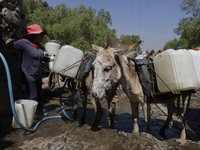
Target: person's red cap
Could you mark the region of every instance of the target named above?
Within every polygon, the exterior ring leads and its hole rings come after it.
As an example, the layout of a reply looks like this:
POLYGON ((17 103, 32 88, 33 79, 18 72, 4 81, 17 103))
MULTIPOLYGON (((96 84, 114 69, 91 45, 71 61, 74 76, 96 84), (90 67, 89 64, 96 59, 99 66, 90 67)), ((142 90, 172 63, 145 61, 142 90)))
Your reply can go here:
POLYGON ((47 35, 47 33, 44 29, 43 31, 40 26, 36 24, 32 24, 34 25, 31 25, 27 27, 27 32, 29 32, 22 37, 27 39, 33 34, 39 34, 43 33, 43 35, 47 35))

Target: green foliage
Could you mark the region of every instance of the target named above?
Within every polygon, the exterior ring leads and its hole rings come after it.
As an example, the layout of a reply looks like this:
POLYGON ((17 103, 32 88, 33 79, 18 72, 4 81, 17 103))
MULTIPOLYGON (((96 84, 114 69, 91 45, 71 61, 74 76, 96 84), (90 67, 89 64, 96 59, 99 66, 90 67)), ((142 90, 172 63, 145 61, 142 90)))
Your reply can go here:
POLYGON ((41 5, 44 7, 49 7, 48 3, 45 1, 44 2, 41 0, 38 1, 43 4, 41 5))
MULTIPOLYGON (((179 23, 179 27, 175 29, 174 28, 174 33, 176 33, 178 35, 180 35, 180 40, 183 39, 184 39, 186 43, 185 44, 188 49, 194 48, 200 45, 200 1, 198 0, 183 0, 183 1, 180 6, 181 6, 182 11, 189 15, 189 17, 185 18, 182 19, 179 23)), ((182 46, 184 44, 183 42, 182 46)), ((184 47, 185 49, 185 46, 184 47)))
POLYGON ((124 45, 134 43, 140 40, 140 39, 139 35, 125 35, 123 34, 121 35, 119 40, 120 44, 124 45))
POLYGON ((174 38, 173 40, 169 41, 165 44, 164 49, 174 49, 178 46, 182 46, 184 49, 188 49, 188 47, 189 49, 188 44, 186 39, 180 39, 174 38))
POLYGON ((26 21, 27 21, 27 25, 36 24, 40 25, 42 29, 46 30, 48 34, 44 39, 44 43, 51 39, 56 40, 63 44, 71 45, 84 51, 90 51, 92 43, 98 45, 103 46, 107 38, 116 38, 116 29, 110 29, 109 27, 112 23, 111 16, 109 12, 102 9, 99 11, 90 7, 86 8, 83 4, 73 9, 67 8, 66 4, 57 5, 55 8, 50 8, 46 2, 39 1, 35 0, 24 0, 23 7, 25 11, 26 21))
POLYGON ((181 38, 186 39, 187 39, 188 43, 188 47, 193 48, 199 45, 200 43, 200 19, 196 18, 193 18, 193 20, 189 21, 185 19, 184 19, 180 22, 179 23, 179 27, 175 29, 175 33, 176 33, 181 36, 181 38))
POLYGON ((98 19, 99 17, 101 21, 104 22, 109 25, 113 25, 112 24, 111 16, 109 12, 104 10, 104 9, 101 8, 100 12, 99 10, 97 17, 98 15, 98 19))
MULTIPOLYGON (((123 45, 130 44, 134 43, 140 40, 140 39, 139 35, 125 35, 123 34, 120 36, 119 43, 123 45)), ((139 47, 138 50, 139 51, 142 49, 139 47)))
POLYGON ((200 1, 198 0, 183 0, 180 6, 182 11, 185 12, 186 12, 186 14, 190 15, 195 18, 200 18, 200 1))
POLYGON ((22 5, 24 12, 26 16, 26 21, 29 22, 31 20, 30 15, 34 13, 35 9, 36 11, 37 9, 42 7, 42 3, 38 1, 32 0, 23 0, 23 5, 22 5))
MULTIPOLYGON (((104 46, 104 42, 109 38, 113 38, 116 39, 116 29, 110 29, 110 26, 112 26, 112 21, 111 16, 109 12, 103 9, 97 10, 90 7, 86 8, 83 4, 73 9, 69 7, 69 8, 64 4, 58 5, 54 8, 50 7, 46 1, 38 0, 23 0, 23 7, 25 14, 27 25, 36 24, 40 24, 41 28, 46 30, 48 34, 44 39, 44 44, 49 40, 57 40, 62 44, 66 44, 71 45, 84 51, 90 51, 92 43, 100 46, 104 46)), ((183 18, 179 23, 179 27, 173 30, 175 34, 180 35, 180 39, 175 39, 171 41, 168 41, 164 47, 165 49, 170 48, 174 48, 180 45, 187 49, 194 48, 200 45, 200 0, 183 0, 180 6, 182 11, 191 16, 187 18, 183 18)), ((139 35, 124 35, 122 34, 119 40, 119 44, 130 44, 140 40, 139 35)))

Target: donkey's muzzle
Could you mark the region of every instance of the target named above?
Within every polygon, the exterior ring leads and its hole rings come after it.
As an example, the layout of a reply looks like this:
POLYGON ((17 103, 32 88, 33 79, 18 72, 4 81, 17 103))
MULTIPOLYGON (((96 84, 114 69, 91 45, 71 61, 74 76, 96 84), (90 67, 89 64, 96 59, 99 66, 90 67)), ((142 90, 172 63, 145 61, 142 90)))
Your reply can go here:
POLYGON ((105 95, 104 93, 102 96, 101 96, 96 93, 97 92, 92 92, 92 96, 96 99, 98 100, 102 100, 105 95))
POLYGON ((95 98, 97 98, 97 93, 96 92, 92 92, 92 96, 95 98))

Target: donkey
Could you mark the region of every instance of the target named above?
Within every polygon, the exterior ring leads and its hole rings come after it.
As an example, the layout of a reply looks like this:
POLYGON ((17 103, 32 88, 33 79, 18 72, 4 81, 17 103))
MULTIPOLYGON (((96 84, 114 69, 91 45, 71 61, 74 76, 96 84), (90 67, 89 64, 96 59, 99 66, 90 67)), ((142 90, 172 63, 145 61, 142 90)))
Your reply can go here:
MULTIPOLYGON (((76 99, 80 99, 77 101, 81 101, 82 99, 82 106, 83 110, 81 118, 81 127, 84 123, 85 125, 86 116, 86 112, 87 100, 89 96, 90 96, 92 104, 94 105, 95 111, 95 118, 92 125, 91 130, 95 131, 99 130, 98 126, 103 114, 103 109, 102 109, 100 101, 98 99, 94 99, 91 95, 92 95, 92 89, 94 68, 92 67, 90 67, 90 63, 94 61, 94 59, 95 55, 92 55, 84 61, 83 62, 80 71, 83 75, 80 74, 79 77, 79 81, 80 79, 78 86, 79 87, 77 91, 76 99), (84 71, 85 70, 87 71, 84 71)), ((118 86, 118 83, 114 84, 116 85, 112 85, 112 87, 108 90, 106 91, 105 98, 107 100, 108 106, 108 110, 112 104, 112 108, 110 112, 109 110, 109 116, 111 121, 110 124, 110 128, 114 128, 114 119, 116 103, 112 103, 112 100, 115 95, 116 95, 116 91, 118 86)), ((76 115, 76 111, 75 109, 75 113, 76 115)))
MULTIPOLYGON (((112 41, 108 41, 104 48, 96 45, 92 45, 93 49, 97 50, 99 52, 93 64, 94 70, 94 77, 92 87, 92 93, 95 99, 101 100, 102 98, 106 96, 106 92, 110 90, 115 84, 120 83, 123 90, 129 99, 132 111, 133 127, 133 132, 139 132, 138 122, 139 114, 138 110, 139 102, 142 106, 144 115, 144 119, 146 123, 146 129, 148 133, 151 133, 150 120, 151 120, 150 115, 150 106, 151 102, 146 100, 147 99, 143 91, 142 86, 139 80, 139 77, 136 71, 135 63, 133 60, 137 55, 136 49, 142 41, 139 41, 133 44, 127 45, 121 45, 117 44, 111 40, 112 41)), ((160 134, 164 134, 165 130, 169 125, 172 120, 172 118, 174 107, 174 101, 176 97, 168 96, 168 100, 161 100, 157 97, 153 97, 153 102, 163 103, 167 103, 168 113, 167 119, 163 126, 160 130, 160 134)), ((185 129, 185 123, 186 111, 189 106, 189 102, 191 94, 186 93, 182 93, 184 108, 183 106, 182 120, 182 124, 183 128, 181 134, 181 138, 184 139, 186 138, 185 129)))

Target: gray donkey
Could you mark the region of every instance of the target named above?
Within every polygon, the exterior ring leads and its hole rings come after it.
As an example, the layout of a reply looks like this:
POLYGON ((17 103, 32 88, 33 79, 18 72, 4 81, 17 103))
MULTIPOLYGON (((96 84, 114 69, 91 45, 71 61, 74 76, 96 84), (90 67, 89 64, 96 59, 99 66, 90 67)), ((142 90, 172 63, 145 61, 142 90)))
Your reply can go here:
MULTIPOLYGON (((92 88, 94 73, 94 69, 92 64, 96 57, 96 55, 93 55, 84 60, 81 66, 79 77, 79 81, 77 93, 76 98, 77 102, 75 102, 80 104, 81 100, 82 102, 82 106, 83 110, 81 120, 81 126, 85 123, 86 117, 86 109, 88 97, 90 96, 91 101, 94 106, 95 110, 95 117, 91 130, 95 131, 99 130, 98 126, 103 114, 103 110, 100 103, 99 99, 95 99, 91 96, 92 94, 92 88)), ((110 124, 110 128, 115 128, 114 121, 116 103, 112 103, 112 100, 113 98, 116 94, 118 83, 114 84, 116 85, 112 85, 112 87, 108 90, 106 90, 105 98, 107 101, 108 105, 108 109, 111 108, 109 112, 109 116, 111 121, 110 124), (111 106, 112 104, 112 108, 111 106)), ((77 111, 75 106, 74 111, 74 115, 76 119, 77 113, 76 115, 77 111)))
MULTIPOLYGON (((127 45, 120 45, 115 42, 109 40, 105 46, 106 47, 100 47, 96 45, 92 45, 93 49, 99 51, 93 64, 93 79, 92 78, 93 83, 90 83, 90 90, 92 90, 92 94, 94 97, 97 104, 100 100, 105 97, 109 99, 108 101, 110 102, 109 95, 109 90, 113 93, 117 84, 120 83, 125 93, 130 100, 131 107, 132 111, 133 125, 133 132, 139 132, 138 121, 139 115, 138 108, 140 103, 142 106, 144 115, 144 119, 146 123, 147 131, 149 133, 151 133, 150 120, 151 120, 150 115, 150 105, 152 102, 157 103, 167 103, 168 113, 167 119, 160 131, 161 134, 164 134, 167 127, 172 120, 173 113, 174 107, 174 101, 177 96, 167 96, 167 99, 160 100, 160 97, 153 96, 153 101, 148 101, 145 95, 137 73, 135 63, 133 60, 137 55, 136 49, 142 41, 139 41, 133 44, 127 45)), ((181 134, 181 138, 186 139, 185 126, 186 111, 189 106, 190 96, 191 98, 191 93, 183 92, 182 95, 183 103, 182 124, 183 128, 181 134)), ((102 111, 96 112, 96 118, 92 128, 97 128, 102 115, 102 111)), ((111 118, 111 127, 114 128, 114 112, 111 118)))

